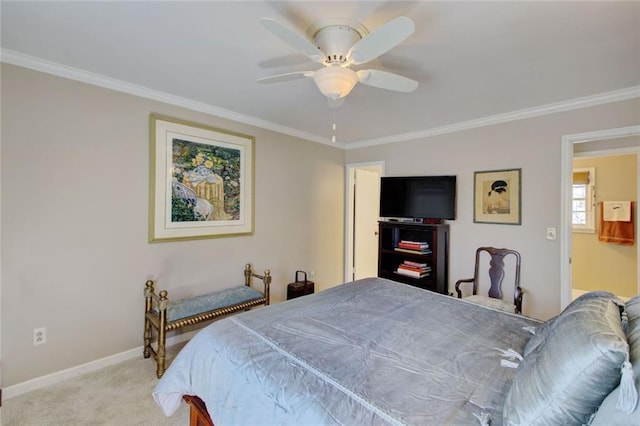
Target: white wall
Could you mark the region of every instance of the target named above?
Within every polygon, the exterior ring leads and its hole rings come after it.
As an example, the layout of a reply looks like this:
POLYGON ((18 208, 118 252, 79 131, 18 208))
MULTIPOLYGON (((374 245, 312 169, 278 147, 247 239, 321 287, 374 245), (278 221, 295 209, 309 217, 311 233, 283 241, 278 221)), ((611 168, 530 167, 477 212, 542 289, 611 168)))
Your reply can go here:
POLYGON ((457 220, 451 221, 449 286, 451 292, 456 279, 472 277, 475 248, 485 245, 513 248, 522 254, 521 284, 526 290, 523 308, 525 315, 546 319, 558 313, 560 309, 560 240, 550 241, 545 239, 545 227, 558 227, 557 236, 561 236, 560 221, 561 139, 563 135, 639 124, 640 100, 635 99, 601 106, 544 116, 408 142, 349 150, 346 156, 346 163, 385 161, 386 175, 420 175, 455 174, 458 178, 457 220), (501 225, 473 223, 473 189, 474 171, 522 168, 522 225, 501 225))
POLYGON ((344 151, 337 149, 172 106, 9 65, 2 64, 2 176, 2 296, 1 317, 3 388, 143 345, 142 338, 145 279, 153 278, 173 296, 184 296, 243 283, 243 265, 250 260, 259 272, 270 267, 273 276, 272 299, 277 302, 286 298, 286 284, 292 281, 296 269, 314 270, 318 290, 340 283, 343 276, 344 151), (149 175, 149 114, 153 112, 255 136, 255 234, 250 236, 148 244, 147 239, 149 175), (32 330, 47 326, 48 342, 40 346, 32 346, 32 330))

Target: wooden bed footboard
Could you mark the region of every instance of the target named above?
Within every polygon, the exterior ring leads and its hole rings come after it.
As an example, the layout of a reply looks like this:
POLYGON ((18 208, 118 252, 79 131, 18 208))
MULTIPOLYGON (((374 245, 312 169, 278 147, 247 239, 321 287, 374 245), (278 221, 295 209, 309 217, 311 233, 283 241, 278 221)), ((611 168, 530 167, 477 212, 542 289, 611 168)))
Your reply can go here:
POLYGON ((184 395, 183 400, 189 405, 190 409, 190 426, 214 426, 214 424, 210 417, 205 404, 199 397, 190 395, 184 395))

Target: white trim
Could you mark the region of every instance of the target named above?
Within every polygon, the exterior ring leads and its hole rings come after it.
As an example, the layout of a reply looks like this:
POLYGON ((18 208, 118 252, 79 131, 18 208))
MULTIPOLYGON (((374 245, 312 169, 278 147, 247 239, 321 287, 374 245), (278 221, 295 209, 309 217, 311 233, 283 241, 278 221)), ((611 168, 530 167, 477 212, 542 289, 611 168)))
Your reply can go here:
POLYGON ((327 138, 246 115, 205 103, 173 95, 98 74, 37 58, 7 49, 0 49, 0 61, 69 79, 144 98, 204 113, 292 136, 320 143, 342 148, 342 144, 332 142, 327 138))
POLYGON ((525 109, 480 118, 425 130, 386 137, 349 143, 345 149, 352 149, 412 140, 477 128, 535 117, 578 109, 640 97, 640 85, 627 88, 593 95, 525 109))
POLYGON ((582 152, 574 153, 573 157, 576 158, 603 157, 614 156, 627 155, 631 155, 640 153, 640 147, 625 147, 625 148, 598 150, 582 152))
POLYGON ((572 198, 573 144, 573 140, 567 136, 563 136, 561 147, 561 177, 560 230, 560 252, 561 250, 560 277, 561 282, 560 289, 560 307, 562 311, 572 300, 571 288, 572 274, 570 262, 572 238, 572 209, 571 202, 572 198))
MULTIPOLYGON (((640 135, 640 125, 603 130, 562 136, 561 143, 561 199, 560 212, 561 216, 560 235, 561 251, 560 256, 560 295, 561 309, 565 308, 572 300, 571 249, 572 240, 571 197, 572 172, 573 168, 573 143, 581 143, 596 140, 612 139, 640 135)), ((638 293, 640 293, 640 274, 638 274, 638 293)), ((640 250, 637 263, 640 271, 640 250)), ((638 199, 640 199, 640 181, 638 187, 638 199)), ((640 158, 637 166, 640 171, 640 158)), ((636 238, 639 231, 636 226, 636 238)))
POLYGON ((8 49, 0 49, 0 61, 54 75, 145 98, 232 120, 272 131, 347 150, 419 139, 482 127, 583 108, 640 97, 640 86, 636 86, 563 101, 480 118, 443 126, 390 136, 347 143, 341 142, 334 143, 328 138, 242 114, 212 105, 176 96, 94 73, 27 55, 8 49))
MULTIPOLYGON (((1 331, 2 329, 2 325, 1 314, 0 316, 0 393, 2 386, 3 381, 2 368, 1 366, 4 364, 2 360, 2 335, 1 331)), ((3 260, 2 251, 0 247, 0 306, 2 306, 2 278, 3 260)), ((1 218, 2 206, 2 199, 1 189, 2 187, 0 178, 0 241, 2 241, 2 228, 1 224, 2 222, 1 218)), ((2 397, 1 392, 0 395, 0 424, 2 424, 1 405, 2 407, 2 397)), ((0 154, 2 151, 2 142, 0 137, 0 154)), ((0 101, 0 117, 2 117, 1 111, 2 107, 2 103, 0 101)), ((0 98, 1 96, 1 88, 0 90, 0 98)))
POLYGON ((601 140, 616 139, 640 135, 640 125, 633 125, 633 126, 618 128, 601 130, 567 135, 563 136, 563 138, 570 138, 573 143, 581 143, 601 140))
MULTIPOLYGON (((3 398, 7 400, 25 393, 59 383, 66 380, 70 379, 136 358, 142 358, 143 350, 143 345, 139 347, 126 351, 63 370, 49 374, 7 387, 3 389, 3 398)), ((171 346, 189 340, 198 330, 180 334, 167 338, 166 345, 171 346)), ((147 361, 156 363, 153 356, 147 361)))
POLYGON ((574 233, 590 234, 594 234, 596 232, 595 228, 576 228, 574 227, 572 231, 574 233))

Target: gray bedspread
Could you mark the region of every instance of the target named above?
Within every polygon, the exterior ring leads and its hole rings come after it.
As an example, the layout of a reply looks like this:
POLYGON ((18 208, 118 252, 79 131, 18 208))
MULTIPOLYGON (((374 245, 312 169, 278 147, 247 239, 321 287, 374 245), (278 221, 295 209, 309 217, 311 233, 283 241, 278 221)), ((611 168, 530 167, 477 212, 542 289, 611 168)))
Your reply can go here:
POLYGON ((247 312, 215 322, 198 333, 180 352, 154 390, 154 397, 167 416, 173 414, 184 394, 197 395, 205 402, 216 426, 274 424, 307 425, 340 424, 344 425, 381 424, 445 425, 479 424, 478 416, 490 414, 493 426, 502 424, 502 406, 515 370, 501 365, 505 350, 512 349, 520 353, 531 334, 522 327, 540 325, 537 321, 472 304, 461 300, 379 278, 370 278, 341 285, 319 293, 247 312))

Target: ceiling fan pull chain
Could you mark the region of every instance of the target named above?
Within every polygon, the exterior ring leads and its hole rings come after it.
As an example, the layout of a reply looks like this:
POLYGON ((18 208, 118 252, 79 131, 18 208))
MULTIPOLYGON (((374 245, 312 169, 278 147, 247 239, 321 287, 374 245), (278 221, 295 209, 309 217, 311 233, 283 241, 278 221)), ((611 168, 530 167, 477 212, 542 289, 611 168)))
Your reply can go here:
POLYGON ((336 139, 335 130, 336 132, 335 108, 333 111, 333 121, 332 128, 333 132, 332 139, 332 143, 336 143, 336 139))

